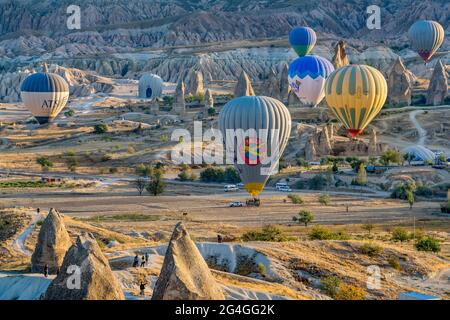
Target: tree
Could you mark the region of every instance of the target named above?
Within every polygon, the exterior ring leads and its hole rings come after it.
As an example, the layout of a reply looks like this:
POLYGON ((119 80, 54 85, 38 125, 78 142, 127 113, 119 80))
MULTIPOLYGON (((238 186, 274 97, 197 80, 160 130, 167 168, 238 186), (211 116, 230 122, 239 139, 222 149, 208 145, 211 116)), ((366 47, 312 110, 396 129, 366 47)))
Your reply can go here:
POLYGON ((411 211, 414 204, 415 200, 414 193, 410 191, 408 191, 406 195, 407 196, 407 200, 410 206, 410 209, 411 211))
POLYGON ((74 172, 75 172, 78 165, 78 160, 74 158, 70 158, 68 161, 68 167, 69 171, 74 172))
POLYGON ((415 157, 414 154, 410 153, 407 153, 403 155, 403 159, 406 161, 408 161, 408 165, 411 165, 411 161, 413 161, 415 157))
POLYGON ((54 165, 53 162, 47 157, 44 156, 37 158, 36 161, 39 165, 41 165, 43 171, 48 171, 54 165))
POLYGON ((440 154, 437 158, 436 160, 438 165, 442 165, 440 164, 447 162, 446 155, 444 154, 440 154))
POLYGON ((146 186, 146 191, 155 196, 164 192, 165 187, 165 183, 163 181, 163 170, 161 169, 154 169, 150 177, 150 181, 146 186))
POLYGON ((370 223, 366 223, 368 224, 363 224, 362 227, 362 229, 368 231, 369 235, 370 235, 372 230, 374 229, 374 225, 370 223))
POLYGON ((309 188, 313 190, 320 190, 324 189, 327 185, 327 179, 321 174, 317 174, 319 175, 316 175, 312 178, 309 181, 309 188))
POLYGON ((331 200, 330 196, 325 194, 326 195, 320 195, 318 199, 319 203, 325 206, 329 205, 329 204, 331 200))
POLYGON ((314 218, 313 214, 309 211, 307 210, 303 210, 298 213, 298 217, 296 216, 293 217, 293 221, 304 224, 306 228, 308 225, 308 224, 312 222, 314 218))
POLYGON ((143 192, 145 189, 147 185, 147 180, 141 177, 135 181, 135 187, 139 193, 140 196, 142 196, 143 192))
POLYGON ((359 186, 363 186, 367 184, 367 173, 364 164, 361 163, 359 167, 358 173, 357 175, 356 182, 359 186))
POLYGON ((401 156, 399 152, 394 150, 387 150, 381 155, 380 159, 381 163, 385 165, 389 165, 391 163, 395 163, 399 164, 401 161, 401 156))
POLYGON ((216 113, 216 111, 214 107, 210 107, 212 108, 208 108, 208 115, 210 116, 214 116, 216 113))
POLYGON ((147 165, 141 164, 136 168, 136 172, 139 176, 144 177, 148 177, 152 175, 153 171, 153 167, 151 165, 147 165))
POLYGON ((105 124, 98 124, 94 126, 94 133, 99 134, 105 133, 108 132, 109 129, 107 125, 105 124))

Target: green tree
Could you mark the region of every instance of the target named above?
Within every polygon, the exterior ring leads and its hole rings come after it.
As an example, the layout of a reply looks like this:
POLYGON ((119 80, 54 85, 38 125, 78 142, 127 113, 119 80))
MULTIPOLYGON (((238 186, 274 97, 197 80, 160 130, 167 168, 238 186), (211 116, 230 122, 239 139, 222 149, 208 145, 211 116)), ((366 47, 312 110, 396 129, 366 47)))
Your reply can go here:
POLYGON ((412 210, 412 208, 415 202, 415 197, 413 192, 409 191, 408 191, 406 195, 407 196, 407 200, 410 207, 410 210, 412 210))
POLYGON ((146 187, 147 192, 155 196, 164 192, 165 188, 165 184, 163 181, 163 169, 158 169, 154 168, 152 173, 150 176, 150 180, 146 187))
POLYGON ((309 183, 309 188, 313 190, 323 190, 327 185, 327 179, 321 174, 317 174, 319 175, 316 175, 312 178, 309 180, 308 185, 309 183))
POLYGON ((98 134, 102 134, 108 132, 109 129, 107 125, 105 124, 98 124, 94 126, 94 133, 98 134))
POLYGON ((140 177, 135 181, 134 185, 137 190, 142 197, 143 192, 145 189, 147 185, 147 180, 141 177, 140 177))
POLYGON ((214 116, 216 113, 216 109, 213 107, 209 108, 208 109, 208 115, 210 116, 214 116))
POLYGON ((141 164, 136 168, 136 174, 137 174, 142 177, 150 177, 153 173, 153 168, 151 165, 147 165, 141 164))
POLYGON ((318 199, 319 203, 325 206, 329 205, 331 201, 331 199, 329 195, 325 194, 324 195, 320 195, 318 199))
POLYGON ((399 164, 401 161, 401 156, 399 152, 391 149, 386 151, 381 155, 380 159, 381 163, 385 165, 389 165, 391 163, 395 163, 399 164))
POLYGON ((41 165, 43 171, 47 171, 51 168, 52 168, 54 164, 53 163, 48 157, 43 156, 38 158, 37 157, 36 162, 40 165, 41 165))
POLYGON ((403 154, 403 159, 408 162, 408 165, 411 165, 411 161, 413 161, 415 157, 414 154, 410 153, 405 153, 407 154, 403 154))
POLYGON ((310 222, 311 223, 313 221, 314 217, 310 210, 303 210, 298 213, 298 216, 294 216, 293 219, 293 221, 303 224, 304 224, 306 228, 310 222))

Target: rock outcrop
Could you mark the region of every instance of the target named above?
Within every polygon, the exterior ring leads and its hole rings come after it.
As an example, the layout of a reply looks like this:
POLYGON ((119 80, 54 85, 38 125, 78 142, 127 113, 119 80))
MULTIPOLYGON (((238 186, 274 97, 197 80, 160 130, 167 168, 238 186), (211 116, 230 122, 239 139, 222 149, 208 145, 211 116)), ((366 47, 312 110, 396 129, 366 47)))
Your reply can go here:
POLYGON ((268 77, 264 91, 263 95, 271 97, 276 99, 280 99, 280 83, 275 71, 273 68, 271 68, 268 77))
POLYGON ((203 80, 203 76, 202 72, 191 69, 187 77, 187 79, 185 85, 185 94, 188 95, 196 96, 204 93, 203 80))
POLYGON ((376 130, 374 129, 372 129, 370 133, 370 138, 368 148, 368 155, 373 156, 378 154, 379 153, 377 139, 376 130))
POLYGON ((235 87, 234 92, 234 97, 249 96, 254 96, 255 94, 249 78, 246 72, 242 71, 235 87))
POLYGON ((314 137, 310 136, 306 143, 305 150, 305 160, 307 161, 311 161, 316 160, 317 154, 318 156, 317 149, 317 148, 314 137))
POLYGON ((207 115, 208 115, 208 111, 210 108, 214 108, 214 99, 210 90, 208 89, 207 88, 205 95, 205 96, 204 114, 207 115))
POLYGON ((185 88, 184 81, 180 80, 177 85, 174 98, 173 107, 174 112, 178 114, 184 114, 186 110, 185 97, 185 88))
POLYGON ((344 66, 349 64, 349 60, 346 51, 346 45, 344 41, 340 40, 336 45, 334 55, 332 59, 332 62, 335 68, 336 69, 344 66))
POLYGON ((50 284, 44 296, 44 300, 124 300, 124 293, 118 281, 115 277, 109 265, 108 259, 102 253, 94 237, 90 234, 84 233, 77 238, 76 242, 68 251, 64 258, 64 261, 59 274, 50 284))
POLYGON ((289 94, 291 90, 290 87, 288 79, 288 65, 286 64, 284 64, 280 75, 280 99, 283 103, 287 102, 289 98, 289 94))
POLYGON ((411 104, 412 86, 410 79, 410 76, 400 57, 398 57, 388 76, 388 103, 395 106, 408 106, 411 104))
POLYGON ((52 208, 41 226, 35 249, 32 255, 31 262, 31 271, 37 273, 42 273, 46 264, 48 267, 49 274, 56 274, 62 265, 65 254, 72 244, 71 240, 65 226, 63 217, 57 210, 52 208))
POLYGON ((191 239, 183 224, 179 223, 175 228, 168 246, 161 271, 153 292, 152 300, 224 300, 223 292, 214 279, 206 263, 194 242, 191 239))
POLYGON ((287 106, 291 108, 296 107, 298 107, 302 105, 300 101, 293 90, 291 90, 288 95, 288 102, 287 106))
POLYGON ((431 78, 428 90, 427 95, 426 103, 430 105, 443 105, 448 92, 448 88, 447 73, 446 68, 440 59, 436 64, 431 78))
POLYGON ((317 151, 321 153, 320 154, 324 155, 328 155, 332 154, 332 147, 331 140, 329 136, 327 127, 324 127, 323 129, 316 134, 317 138, 317 151))

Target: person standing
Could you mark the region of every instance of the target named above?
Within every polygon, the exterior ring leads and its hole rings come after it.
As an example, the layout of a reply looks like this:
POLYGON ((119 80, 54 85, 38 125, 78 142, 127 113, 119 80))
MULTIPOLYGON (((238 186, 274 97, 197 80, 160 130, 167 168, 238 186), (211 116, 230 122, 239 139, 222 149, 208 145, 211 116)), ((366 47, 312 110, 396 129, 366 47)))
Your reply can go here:
POLYGON ((47 279, 48 275, 49 269, 47 264, 45 264, 43 271, 44 277, 46 277, 47 279))

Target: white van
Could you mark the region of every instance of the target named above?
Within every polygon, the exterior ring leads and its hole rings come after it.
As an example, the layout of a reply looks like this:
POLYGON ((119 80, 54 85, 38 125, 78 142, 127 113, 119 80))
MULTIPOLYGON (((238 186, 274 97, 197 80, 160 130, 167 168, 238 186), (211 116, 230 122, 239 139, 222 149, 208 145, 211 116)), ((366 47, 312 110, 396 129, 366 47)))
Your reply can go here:
POLYGON ((235 185, 228 185, 224 186, 224 191, 227 192, 232 192, 239 191, 238 187, 235 185))

